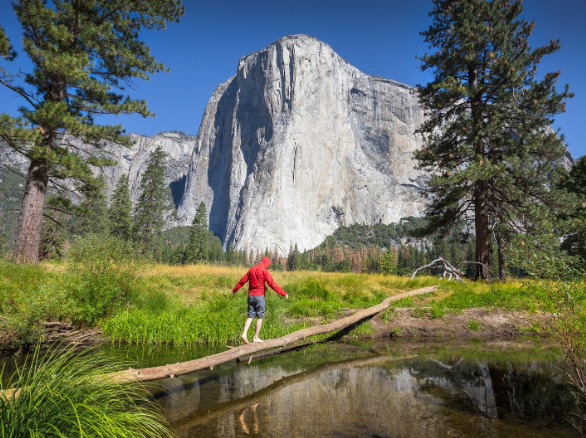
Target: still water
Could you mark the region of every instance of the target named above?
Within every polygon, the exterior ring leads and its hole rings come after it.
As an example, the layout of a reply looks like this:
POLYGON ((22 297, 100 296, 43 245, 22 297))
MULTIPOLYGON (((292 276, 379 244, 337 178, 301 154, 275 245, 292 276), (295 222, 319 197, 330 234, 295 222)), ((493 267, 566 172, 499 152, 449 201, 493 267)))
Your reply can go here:
MULTIPOLYGON (((173 428, 179 437, 364 437, 374 438, 401 437, 566 437, 579 436, 564 419, 573 409, 572 395, 548 348, 530 341, 465 343, 399 343, 389 341, 357 344, 331 343, 314 345, 303 350, 239 365, 225 364, 212 370, 162 381, 155 397, 165 411, 173 428)), ((187 360, 211 353, 203 349, 192 349, 120 347, 109 352, 135 360, 143 366, 151 366, 187 360)))

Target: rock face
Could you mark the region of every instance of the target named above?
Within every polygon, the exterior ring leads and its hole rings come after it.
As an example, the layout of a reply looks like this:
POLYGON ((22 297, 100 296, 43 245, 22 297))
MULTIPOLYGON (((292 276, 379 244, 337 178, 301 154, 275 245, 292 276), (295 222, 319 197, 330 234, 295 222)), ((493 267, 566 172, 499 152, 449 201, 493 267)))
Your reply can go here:
MULTIPOLYGON (((131 148, 125 148, 115 145, 108 145, 106 149, 111 157, 118 162, 117 166, 109 167, 104 169, 108 197, 110 197, 119 178, 126 173, 129 177, 129 185, 133 204, 137 201, 140 194, 139 189, 142 176, 148 165, 149 154, 159 145, 167 155, 167 167, 165 175, 165 182, 170 188, 175 206, 178 206, 183 193, 190 160, 195 144, 196 136, 187 136, 175 133, 167 132, 148 137, 135 134, 130 134, 135 146, 131 148)), ((166 220, 166 229, 177 225, 176 220, 173 216, 168 214, 166 220)))
POLYGON ((364 74, 340 57, 327 44, 306 35, 294 35, 280 39, 262 50, 240 59, 236 74, 216 89, 207 106, 190 163, 185 191, 179 209, 179 225, 190 223, 200 202, 206 202, 210 227, 223 241, 226 249, 232 241, 236 247, 287 251, 290 244, 298 244, 300 250, 314 247, 339 226, 357 223, 392 223, 405 216, 420 216, 424 206, 419 194, 425 176, 415 168, 413 154, 422 144, 422 138, 414 133, 423 120, 423 113, 411 87, 391 80, 364 74))
MULTIPOLYGON (((170 132, 165 132, 149 137, 136 134, 129 134, 135 145, 129 149, 115 144, 109 143, 104 146, 104 151, 106 155, 117 161, 118 165, 104 168, 103 173, 105 178, 107 195, 110 197, 121 175, 128 175, 132 202, 138 201, 141 178, 148 165, 149 155, 157 146, 161 146, 163 150, 167 155, 167 168, 165 176, 165 182, 170 190, 169 196, 177 208, 184 192, 186 177, 189 167, 190 159, 195 146, 196 137, 170 132)), ((15 168, 25 175, 29 165, 28 160, 5 146, 0 145, 0 164, 15 168)), ((171 208, 166 214, 166 229, 177 225, 176 219, 171 208)), ((85 148, 81 142, 77 141, 80 151, 85 148)), ((2 176, 0 172, 0 186, 2 182, 2 176)))

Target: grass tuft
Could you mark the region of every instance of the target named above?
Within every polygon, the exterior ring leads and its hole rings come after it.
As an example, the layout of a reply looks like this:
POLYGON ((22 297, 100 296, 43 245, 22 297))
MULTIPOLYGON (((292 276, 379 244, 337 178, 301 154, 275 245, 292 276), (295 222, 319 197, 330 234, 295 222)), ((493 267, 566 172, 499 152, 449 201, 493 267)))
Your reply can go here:
MULTIPOLYGON (((105 437, 169 437, 173 436, 163 415, 150 404, 146 404, 148 393, 141 383, 119 383, 103 376, 107 373, 120 370, 123 364, 116 362, 96 350, 77 352, 70 348, 64 351, 55 349, 42 353, 37 348, 28 360, 8 380, 8 385, 0 384, 1 391, 11 387, 21 388, 19 395, 6 397, 0 395, 0 421, 3 438, 32 437, 98 436, 105 437)), ((5 380, 2 369, 0 382, 5 380)))

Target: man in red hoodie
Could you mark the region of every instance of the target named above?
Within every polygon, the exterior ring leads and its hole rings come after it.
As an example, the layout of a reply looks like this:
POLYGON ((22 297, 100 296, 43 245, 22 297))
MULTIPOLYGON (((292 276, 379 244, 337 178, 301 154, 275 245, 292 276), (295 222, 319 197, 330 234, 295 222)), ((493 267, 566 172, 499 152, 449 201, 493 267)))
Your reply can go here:
POLYGON ((279 287, 273 279, 267 269, 271 262, 268 257, 263 257, 259 264, 251 268, 238 283, 232 291, 232 296, 247 282, 249 282, 248 305, 248 317, 246 320, 241 338, 243 342, 248 344, 247 334, 253 319, 257 318, 253 342, 263 342, 259 337, 266 306, 265 301, 265 282, 276 292, 288 299, 288 294, 279 287))

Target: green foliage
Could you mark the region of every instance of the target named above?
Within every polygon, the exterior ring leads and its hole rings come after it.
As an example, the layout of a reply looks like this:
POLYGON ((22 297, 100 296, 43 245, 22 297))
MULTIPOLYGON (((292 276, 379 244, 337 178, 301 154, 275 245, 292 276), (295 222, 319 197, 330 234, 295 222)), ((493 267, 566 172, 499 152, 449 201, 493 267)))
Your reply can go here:
POLYGON ((476 308, 480 307, 489 308, 500 308, 508 310, 523 310, 533 312, 537 310, 537 303, 532 291, 527 287, 519 287, 518 285, 503 283, 496 283, 492 284, 485 290, 475 288, 473 284, 459 284, 452 283, 449 288, 454 292, 450 295, 437 301, 438 306, 444 309, 449 309, 453 311, 460 311, 467 308, 476 308))
POLYGON ((576 389, 576 403, 578 412, 568 417, 569 422, 582 432, 583 414, 586 410, 586 273, 583 263, 577 263, 571 259, 541 254, 527 254, 522 258, 524 268, 539 280, 536 286, 532 288, 540 304, 540 309, 550 317, 546 321, 548 332, 561 348, 561 358, 558 362, 562 370, 576 389))
POLYGON ((131 215, 132 209, 132 204, 130 196, 130 190, 127 175, 122 175, 118 180, 110 201, 110 207, 108 212, 109 232, 113 235, 124 240, 131 240, 132 236, 132 219, 131 215))
MULTIPOLYGON (((528 40, 535 24, 519 18, 523 7, 520 0, 473 0, 458 2, 450 0, 433 0, 432 26, 422 34, 434 52, 423 56, 421 69, 431 71, 434 81, 418 88, 421 104, 429 116, 420 130, 428 144, 415 154, 421 168, 433 173, 425 192, 430 200, 425 213, 428 223, 419 234, 427 234, 439 229, 445 229, 474 213, 476 237, 476 261, 489 264, 489 220, 497 224, 497 233, 502 245, 516 232, 537 234, 551 217, 551 209, 564 208, 567 199, 551 189, 550 177, 554 166, 566 153, 563 141, 550 127, 553 116, 565 111, 565 99, 572 96, 567 87, 559 93, 554 86, 561 72, 547 73, 541 81, 537 79, 538 65, 543 57, 559 49, 559 41, 552 40, 548 45, 531 50, 528 40)), ((477 265, 477 274, 485 278, 490 274, 477 265)))
POLYGON ((191 264, 207 262, 208 260, 208 234, 207 213, 205 205, 202 201, 197 210, 191 226, 189 242, 185 250, 185 263, 191 264))
MULTIPOLYGON (((221 345, 238 340, 246 317, 246 294, 237 295, 232 299, 229 293, 223 294, 216 293, 203 296, 201 300, 187 307, 180 302, 168 297, 164 299, 156 293, 140 303, 133 309, 122 311, 114 318, 108 319, 103 325, 104 333, 112 339, 135 343, 163 343, 181 345, 190 345, 201 343, 221 345)), ((281 317, 284 311, 282 297, 267 294, 267 310, 263 325, 263 335, 268 338, 278 337, 306 326, 302 324, 285 325, 281 317)))
POLYGON ((586 261, 586 156, 581 156, 572 166, 571 170, 568 172, 561 170, 562 178, 558 187, 564 189, 575 196, 577 201, 575 207, 564 212, 559 216, 564 222, 564 236, 562 245, 562 249, 566 250, 571 255, 577 255, 586 261))
MULTIPOLYGON (((25 179, 16 169, 9 167, 0 167, 0 232, 5 233, 7 237, 7 250, 13 249, 14 238, 17 232, 18 216, 20 204, 22 200, 23 190, 25 179)), ((0 144, 0 154, 6 153, 6 149, 0 144)))
POLYGON ((149 154, 149 163, 142 177, 140 187, 140 194, 135 207, 134 212, 133 233, 136 240, 140 245, 142 254, 149 254, 155 257, 155 259, 159 258, 159 254, 161 242, 161 234, 164 221, 163 211, 168 207, 166 202, 164 177, 166 166, 166 155, 159 145, 149 154))
POLYGON ((298 270, 300 267, 300 253, 298 249, 297 244, 295 244, 294 248, 291 248, 287 259, 287 270, 292 271, 298 270))
POLYGON ((97 181, 90 184, 85 184, 81 191, 83 195, 83 200, 76 209, 77 216, 73 221, 71 228, 74 234, 81 235, 85 235, 91 233, 103 234, 108 232, 108 216, 107 197, 105 193, 105 179, 101 174, 97 181))
POLYGON ((477 331, 482 329, 482 324, 479 322, 475 320, 471 320, 468 325, 468 329, 472 331, 477 331))
POLYGON ((0 342, 12 347, 34 344, 43 337, 43 321, 71 321, 78 327, 85 326, 93 327, 105 318, 115 314, 127 305, 138 293, 142 285, 142 279, 137 276, 145 266, 144 261, 139 257, 133 244, 109 235, 98 235, 90 234, 83 237, 76 237, 72 242, 66 254, 67 270, 52 271, 37 266, 16 264, 6 261, 0 260, 0 342))
POLYGON ((96 350, 75 351, 71 348, 63 351, 55 348, 42 354, 37 348, 32 356, 11 376, 6 376, 0 370, 0 391, 13 387, 22 389, 17 397, 0 397, 0 423, 2 427, 2 436, 6 438, 40 437, 95 436, 128 438, 133 437, 169 437, 173 435, 164 416, 149 399, 149 392, 140 382, 120 383, 104 375, 120 370, 129 364, 115 360, 96 350))
POLYGON ((137 274, 145 267, 144 260, 138 253, 134 244, 109 235, 99 234, 90 234, 84 237, 73 240, 67 253, 69 264, 68 270, 73 274, 70 287, 71 311, 71 317, 74 323, 93 326, 105 317, 113 314, 124 306, 132 297, 132 292, 137 283, 137 274))
MULTIPOLYGON (((190 238, 192 226, 182 226, 168 229, 162 232, 162 236, 163 244, 161 257, 163 262, 174 265, 184 264, 185 260, 185 251, 190 238)), ((222 264, 226 263, 226 253, 224 253, 221 240, 213 232, 208 230, 207 233, 208 261, 213 263, 222 264)))
POLYGON ((390 248, 381 256, 381 268, 383 273, 387 275, 393 274, 396 269, 396 264, 395 255, 392 249, 390 248))
MULTIPOLYGON (((168 21, 177 21, 184 14, 180 0, 155 0, 142 3, 139 8, 135 2, 113 3, 108 0, 56 1, 31 0, 15 3, 13 7, 23 28, 23 47, 33 67, 29 72, 2 75, 0 82, 25 100, 27 105, 20 108, 21 116, 13 117, 7 114, 0 114, 0 140, 32 161, 25 193, 37 193, 33 188, 46 186, 50 177, 54 183, 66 179, 82 184, 95 182, 91 167, 115 164, 103 151, 104 140, 130 147, 131 141, 120 125, 95 125, 96 116, 106 114, 116 115, 137 113, 145 117, 153 115, 148 109, 145 101, 132 99, 123 93, 128 83, 137 78, 148 80, 150 75, 165 70, 164 65, 155 61, 148 46, 140 39, 146 30, 163 30, 168 21)), ((0 55, 10 61, 14 56, 3 29, 0 33, 0 55)), ((24 232, 17 238, 22 242, 21 251, 39 241, 40 235, 24 232)), ((29 204, 23 201, 28 217, 41 215, 44 202, 29 204)), ((27 260, 30 254, 20 254, 27 260)))
MULTIPOLYGON (((65 239, 64 230, 62 224, 65 223, 66 215, 59 211, 53 211, 50 215, 46 214, 45 219, 42 224, 40 245, 39 248, 39 260, 54 259, 61 259, 63 255, 63 247, 65 239)), ((51 205, 51 200, 50 198, 47 205, 51 205)))

